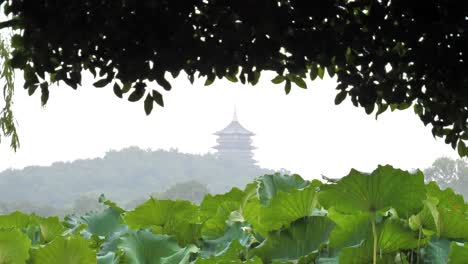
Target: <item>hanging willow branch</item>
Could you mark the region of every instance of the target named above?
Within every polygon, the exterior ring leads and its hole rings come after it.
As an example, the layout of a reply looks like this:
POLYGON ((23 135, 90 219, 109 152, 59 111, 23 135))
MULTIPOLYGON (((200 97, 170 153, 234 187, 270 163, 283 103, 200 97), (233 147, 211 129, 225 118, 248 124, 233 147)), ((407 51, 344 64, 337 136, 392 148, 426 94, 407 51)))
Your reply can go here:
POLYGON ((16 151, 19 147, 19 139, 15 124, 15 121, 12 108, 13 104, 14 84, 14 71, 9 62, 10 55, 11 53, 9 44, 6 39, 0 37, 0 66, 2 70, 0 77, 4 82, 3 89, 3 97, 4 105, 0 112, 0 142, 5 138, 10 138, 11 140, 10 145, 12 149, 16 151))

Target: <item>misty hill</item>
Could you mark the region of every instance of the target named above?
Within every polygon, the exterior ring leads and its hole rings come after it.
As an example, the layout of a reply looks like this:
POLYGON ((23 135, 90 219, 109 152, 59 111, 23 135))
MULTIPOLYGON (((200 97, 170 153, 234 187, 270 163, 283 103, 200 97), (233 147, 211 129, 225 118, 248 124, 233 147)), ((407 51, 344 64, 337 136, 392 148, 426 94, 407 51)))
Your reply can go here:
MULTIPOLYGON (((46 167, 38 166, 32 166, 19 170, 7 170, 0 173, 0 200, 4 203, 31 203, 38 206, 49 206, 59 208, 73 207, 73 203, 78 199, 89 198, 96 199, 103 192, 107 197, 123 205, 147 197, 151 194, 161 194, 175 186, 184 186, 183 183, 192 182, 202 186, 212 193, 219 193, 224 192, 235 186, 242 187, 257 177, 266 174, 273 173, 273 170, 263 169, 254 165, 247 166, 233 164, 216 158, 213 154, 197 155, 180 153, 176 150, 166 151, 162 150, 152 151, 131 147, 118 151, 109 151, 101 158, 78 160, 71 162, 58 162, 46 167)), ((174 193, 165 195, 174 198, 174 193)))

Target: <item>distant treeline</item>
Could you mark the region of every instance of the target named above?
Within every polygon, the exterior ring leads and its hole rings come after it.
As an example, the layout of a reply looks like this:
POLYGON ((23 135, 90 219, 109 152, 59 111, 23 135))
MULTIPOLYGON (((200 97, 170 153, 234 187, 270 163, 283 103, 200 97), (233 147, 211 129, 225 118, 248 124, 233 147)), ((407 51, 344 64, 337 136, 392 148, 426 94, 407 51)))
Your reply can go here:
POLYGON ((442 188, 452 188, 456 192, 463 195, 466 201, 468 201, 468 159, 453 159, 446 157, 440 157, 434 161, 432 165, 423 171, 426 179, 426 181, 435 181, 442 188))
MULTIPOLYGON (((89 211, 96 211, 101 209, 101 205, 97 201, 100 194, 104 194, 108 198, 129 209, 146 200, 150 197, 174 199, 184 199, 199 203, 206 193, 223 193, 234 187, 243 187, 257 177, 267 174, 271 174, 276 171, 261 168, 255 165, 247 166, 219 160, 213 154, 198 155, 181 153, 176 150, 165 151, 161 150, 145 150, 135 147, 131 147, 118 151, 108 151, 103 158, 79 160, 71 162, 58 162, 46 167, 32 166, 19 170, 7 170, 0 173, 0 214, 7 213, 17 210, 28 213, 35 213, 45 216, 52 215, 83 214, 89 211)), ((463 194, 466 200, 468 196, 468 165, 467 160, 457 160, 444 157, 435 160, 429 168, 423 169, 427 181, 436 181, 442 188, 451 187, 458 193, 463 194)))
POLYGON ((19 170, 7 170, 0 173, 0 213, 18 209, 27 212, 35 212, 44 215, 74 212, 80 213, 89 209, 98 209, 97 199, 102 192, 110 199, 124 205, 133 206, 139 202, 145 200, 150 196, 186 199, 196 202, 200 200, 206 192, 215 193, 223 193, 235 186, 242 187, 258 176, 274 173, 272 170, 264 169, 254 165, 247 166, 220 160, 211 154, 199 155, 181 153, 176 150, 167 151, 161 150, 145 150, 135 147, 130 147, 119 151, 109 151, 101 158, 78 160, 71 162, 58 162, 48 166, 32 166, 19 170))

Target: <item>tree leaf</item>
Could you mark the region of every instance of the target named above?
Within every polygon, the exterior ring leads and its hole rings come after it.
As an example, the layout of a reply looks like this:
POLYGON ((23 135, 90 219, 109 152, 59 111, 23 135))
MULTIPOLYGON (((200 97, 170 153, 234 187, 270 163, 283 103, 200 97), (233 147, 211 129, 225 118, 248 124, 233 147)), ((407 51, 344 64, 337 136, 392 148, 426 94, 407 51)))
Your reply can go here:
POLYGON ((323 79, 325 70, 323 67, 319 66, 318 69, 318 70, 317 74, 320 79, 323 79))
POLYGON ((215 78, 215 75, 208 75, 208 76, 204 84, 205 86, 209 86, 210 85, 214 82, 215 78))
POLYGON ((145 113, 148 115, 150 114, 153 108, 153 105, 154 101, 151 95, 149 94, 148 94, 145 99, 144 104, 145 113))
POLYGON ((316 79, 318 75, 318 68, 316 64, 312 64, 311 66, 310 73, 310 78, 312 81, 316 79))
POLYGON ((49 98, 49 94, 48 83, 46 82, 43 83, 42 82, 40 86, 41 90, 41 102, 42 106, 45 106, 49 98))
POLYGON ((229 74, 229 72, 226 76, 225 74, 225 78, 230 81, 234 83, 238 82, 238 80, 235 74, 229 74))
POLYGON ((285 92, 287 96, 290 92, 291 90, 291 82, 288 78, 288 80, 286 80, 285 87, 285 92))
POLYGON ((145 89, 141 89, 135 88, 135 89, 130 95, 128 98, 128 101, 133 102, 139 101, 144 95, 146 91, 145 89))
POLYGON ((378 109, 375 116, 375 117, 377 121, 378 116, 383 113, 388 109, 388 104, 383 103, 378 105, 378 109))
POLYGON ((457 150, 460 157, 463 157, 468 155, 468 147, 467 149, 466 145, 462 139, 461 138, 458 142, 458 145, 457 150))
POLYGON ((112 80, 110 79, 105 78, 105 79, 98 80, 98 81, 93 84, 96 88, 102 88, 109 84, 112 80))
POLYGON ((131 83, 124 83, 122 88, 121 90, 122 94, 124 94, 128 92, 131 88, 131 83))
POLYGON ((164 103, 162 94, 159 92, 155 90, 153 90, 152 93, 152 97, 153 99, 159 106, 164 107, 164 103))
POLYGON ((330 77, 333 78, 335 76, 336 70, 334 65, 331 65, 327 67, 327 71, 330 77))
POLYGON ((157 83, 161 86, 167 91, 171 90, 171 88, 172 88, 170 83, 163 77, 165 76, 163 76, 159 78, 156 78, 157 83))
POLYGON ((123 94, 122 96, 122 91, 120 87, 117 83, 118 82, 114 83, 113 89, 114 93, 117 97, 122 98, 123 94))
POLYGON ((288 75, 288 79, 289 79, 293 82, 299 87, 305 89, 307 89, 307 86, 305 82, 302 78, 295 75, 290 75, 292 74, 288 75))
POLYGON ((271 80, 271 82, 275 84, 279 84, 283 82, 284 80, 285 82, 285 78, 283 76, 279 75, 276 76, 276 77, 271 80))
POLYGON ((347 95, 347 91, 345 90, 340 91, 336 96, 335 99, 335 105, 338 105, 342 103, 346 97, 347 95))
POLYGON ((418 104, 415 104, 414 107, 414 112, 418 115, 420 116, 423 115, 423 109, 422 105, 418 104))

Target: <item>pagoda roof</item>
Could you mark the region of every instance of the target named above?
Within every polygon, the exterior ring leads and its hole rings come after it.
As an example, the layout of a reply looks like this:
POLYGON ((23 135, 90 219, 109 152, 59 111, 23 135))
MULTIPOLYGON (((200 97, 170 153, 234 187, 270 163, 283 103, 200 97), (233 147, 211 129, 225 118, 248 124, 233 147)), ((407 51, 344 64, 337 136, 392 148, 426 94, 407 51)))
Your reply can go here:
POLYGON ((252 132, 243 127, 239 122, 237 118, 237 114, 235 110, 234 114, 233 119, 230 124, 229 124, 223 129, 213 134, 216 135, 224 135, 228 134, 233 135, 238 134, 252 136, 256 135, 252 132))
POLYGON ((233 134, 239 134, 252 136, 255 135, 254 133, 250 131, 245 128, 237 121, 232 121, 228 126, 221 130, 213 134, 216 134, 214 135, 233 134))

